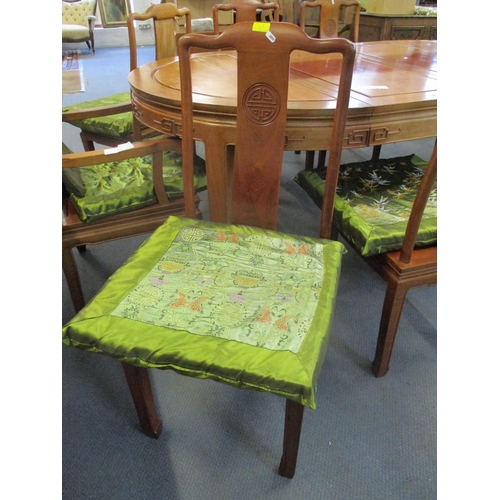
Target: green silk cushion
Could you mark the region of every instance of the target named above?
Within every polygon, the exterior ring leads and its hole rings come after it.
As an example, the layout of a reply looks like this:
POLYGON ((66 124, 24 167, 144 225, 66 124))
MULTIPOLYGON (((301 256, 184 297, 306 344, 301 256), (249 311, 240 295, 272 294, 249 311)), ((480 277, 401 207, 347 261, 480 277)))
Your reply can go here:
MULTIPOLYGON (((83 182, 80 171, 81 170, 77 168, 73 169, 68 168, 64 169, 63 168, 62 177, 63 184, 69 194, 73 193, 77 196, 81 197, 85 195, 85 190, 83 182)), ((70 154, 74 152, 64 143, 62 143, 62 154, 70 154)))
POLYGON ((140 367, 171 369, 188 376, 211 379, 240 388, 250 388, 280 395, 312 408, 316 408, 315 389, 320 369, 326 353, 344 246, 340 242, 291 235, 247 226, 228 225, 171 216, 109 280, 94 299, 63 328, 63 343, 89 351, 105 354, 140 367))
MULTIPOLYGON (((82 221, 89 222, 111 215, 121 213, 151 205, 158 202, 153 188, 152 167, 152 155, 141 158, 133 158, 120 162, 110 162, 98 165, 73 169, 63 169, 63 183, 66 189, 70 194, 70 199, 82 221)), ((163 155, 163 179, 167 195, 170 199, 182 196, 183 191, 182 168, 182 155, 174 151, 165 151, 163 155)), ((196 155, 194 163, 195 173, 195 189, 199 191, 206 188, 205 161, 196 155)), ((63 153, 69 151, 63 144, 63 153)))
MULTIPOLYGON (((397 250, 401 248, 408 220, 420 181, 427 163, 414 154, 408 156, 346 164, 341 166, 337 192, 335 199, 334 214, 335 225, 344 238, 358 250, 361 255, 367 257, 371 255, 397 250)), ((433 245, 437 243, 437 187, 435 187, 430 197, 424 213, 418 233, 416 247, 433 245)), ((295 180, 311 197, 317 205, 321 208, 324 191, 325 171, 305 171, 296 174, 295 180)))
MULTIPOLYGON (((131 135, 133 131, 133 113, 131 112, 121 113, 112 115, 72 121, 70 123, 85 132, 92 133, 120 140, 131 135)), ((102 106, 125 103, 130 101, 130 92, 123 92, 117 94, 69 106, 63 107, 62 111, 91 109, 102 106)))

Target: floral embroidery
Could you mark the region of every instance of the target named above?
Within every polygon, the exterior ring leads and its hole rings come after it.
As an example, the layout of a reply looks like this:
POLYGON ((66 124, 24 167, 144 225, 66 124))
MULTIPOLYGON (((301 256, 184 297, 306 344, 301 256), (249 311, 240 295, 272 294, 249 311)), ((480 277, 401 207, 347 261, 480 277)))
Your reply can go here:
MULTIPOLYGON (((414 156, 407 156, 388 160, 382 159, 376 162, 370 161, 362 164, 371 165, 371 169, 355 168, 347 164, 339 173, 339 181, 336 194, 341 197, 343 201, 349 205, 368 223, 381 226, 408 220, 414 198, 424 172, 425 163, 414 156)), ((437 205, 437 187, 429 198, 424 217, 436 217, 437 205)), ((318 175, 324 179, 326 172, 318 171, 318 175)))
POLYGON ((138 320, 173 329, 182 329, 194 334, 213 336, 275 350, 288 350, 297 353, 312 323, 323 280, 323 247, 321 243, 307 243, 300 239, 272 237, 266 235, 240 234, 190 226, 181 229, 166 252, 141 281, 120 303, 112 315, 138 320))

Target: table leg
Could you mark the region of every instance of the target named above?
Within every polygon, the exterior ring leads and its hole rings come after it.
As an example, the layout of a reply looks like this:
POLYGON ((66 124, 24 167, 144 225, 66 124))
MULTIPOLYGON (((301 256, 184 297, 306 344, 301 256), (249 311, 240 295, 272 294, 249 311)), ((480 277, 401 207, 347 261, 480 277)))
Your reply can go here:
POLYGON ((230 222, 230 210, 231 212, 229 191, 231 184, 231 167, 233 163, 234 153, 234 139, 224 132, 207 129, 204 142, 208 189, 209 215, 210 220, 216 222, 230 222), (212 186, 218 186, 216 189, 212 186))

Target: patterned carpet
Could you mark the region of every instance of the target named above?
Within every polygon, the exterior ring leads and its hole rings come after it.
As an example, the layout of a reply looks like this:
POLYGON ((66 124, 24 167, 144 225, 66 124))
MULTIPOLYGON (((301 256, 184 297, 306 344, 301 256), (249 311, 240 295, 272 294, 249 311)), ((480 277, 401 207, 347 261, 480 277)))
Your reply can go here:
POLYGON ((85 88, 83 73, 83 69, 78 57, 78 53, 75 51, 71 51, 62 54, 62 93, 64 94, 84 92, 85 88))
MULTIPOLYGON (((137 419, 120 364, 114 360, 62 346, 62 499, 73 500, 101 499, 116 500, 430 500, 437 497, 437 376, 436 355, 437 349, 436 286, 411 290, 405 303, 388 375, 378 380, 370 372, 386 283, 351 249, 343 258, 333 331, 317 389, 318 409, 305 412, 296 475, 291 481, 276 474, 281 452, 285 400, 265 393, 237 389, 210 381, 181 376, 171 371, 152 370, 151 376, 159 414, 163 421, 163 432, 158 440, 148 438, 137 427, 137 419)), ((292 179, 304 166, 305 154, 285 153, 278 230, 314 236, 318 234, 319 208, 292 179)), ((128 90, 128 48, 98 49, 95 56, 79 53, 89 83, 85 93, 63 96, 63 106, 128 90)), ((85 253, 75 252, 86 299, 90 300, 114 271, 141 245, 146 236, 89 246, 85 253)), ((382 156, 393 157, 413 152, 428 160, 434 139, 383 146, 382 156)), ((64 123, 62 140, 75 151, 83 150, 77 127, 64 123)), ((65 324, 74 314, 64 276, 62 284, 62 319, 65 324)), ((343 151, 343 163, 367 160, 372 154, 371 148, 343 151)), ((153 52, 149 46, 139 50, 140 62, 153 52)), ((206 211, 206 201, 203 197, 201 209, 206 211)))

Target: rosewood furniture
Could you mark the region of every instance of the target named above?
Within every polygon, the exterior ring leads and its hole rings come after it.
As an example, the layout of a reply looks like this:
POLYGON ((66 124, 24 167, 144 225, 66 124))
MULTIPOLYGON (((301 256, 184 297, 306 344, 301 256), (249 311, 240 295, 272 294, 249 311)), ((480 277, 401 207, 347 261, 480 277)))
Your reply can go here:
POLYGON ((233 22, 250 21, 261 20, 257 18, 262 11, 269 11, 273 21, 279 21, 280 8, 278 3, 272 2, 264 2, 260 0, 234 0, 233 2, 216 4, 213 7, 212 12, 214 28, 214 34, 220 34, 219 19, 219 12, 233 12, 233 22))
MULTIPOLYGON (((133 149, 128 149, 107 155, 103 150, 80 153, 64 154, 62 160, 63 173, 72 170, 79 176, 77 170, 95 165, 104 165, 100 170, 113 171, 113 162, 123 163, 130 162, 130 159, 153 155, 151 198, 148 203, 138 204, 138 192, 132 193, 130 207, 127 211, 123 211, 123 197, 115 212, 105 208, 106 196, 102 196, 102 200, 97 202, 103 206, 102 214, 91 221, 83 220, 71 200, 70 188, 63 190, 62 223, 62 259, 63 269, 68 285, 73 304, 76 312, 83 308, 85 302, 77 266, 72 252, 75 247, 84 249, 86 245, 106 242, 151 232, 164 222, 169 215, 184 215, 185 211, 183 200, 180 196, 170 198, 165 189, 162 172, 163 164, 163 152, 181 151, 181 142, 175 139, 170 138, 160 140, 158 139, 135 143, 133 149)), ((200 217, 198 209, 195 216, 200 217)), ((108 184, 114 184, 111 179, 108 184)))
MULTIPOLYGON (((379 42, 358 43, 348 115, 343 141, 343 148, 367 147, 437 136, 437 41, 383 41, 379 42)), ((210 202, 211 220, 228 221, 227 183, 225 177, 226 166, 236 139, 236 58, 232 51, 196 53, 194 71, 194 138, 204 142, 209 182, 211 176, 222 177, 224 185, 210 202)), ((337 98, 339 66, 335 55, 315 55, 296 53, 291 55, 285 150, 328 150, 337 98)), ((132 98, 139 120, 161 132, 177 136, 182 136, 179 66, 176 57, 143 65, 129 74, 129 81, 132 91, 132 98)))
MULTIPOLYGON (((338 184, 329 185, 325 168, 300 171, 294 179, 311 197, 319 207, 329 212, 334 206, 334 223, 332 235, 336 240, 339 233, 362 258, 375 269, 387 283, 386 293, 380 322, 377 346, 372 371, 376 377, 381 377, 387 372, 402 310, 407 291, 412 288, 437 283, 437 187, 434 186, 437 174, 437 143, 428 163, 415 155, 352 163, 341 165, 338 184)), ((330 237, 330 228, 323 226, 322 236, 330 237)))
MULTIPOLYGON (((300 27, 306 31, 306 14, 308 10, 319 11, 319 25, 315 38, 326 38, 337 37, 341 34, 345 35, 346 30, 349 34, 348 39, 354 42, 358 42, 359 22, 361 7, 358 0, 316 0, 312 1, 306 0, 300 4, 300 27), (339 25, 341 14, 343 19, 349 18, 351 21, 340 30, 339 25)), ((306 168, 312 169, 314 163, 315 151, 306 151, 306 168)), ((321 168, 325 165, 326 152, 327 151, 323 150, 318 152, 318 167, 321 168)))
POLYGON ((437 16, 423 15, 403 15, 375 14, 362 12, 360 17, 359 32, 359 40, 363 42, 368 41, 395 40, 437 40, 437 16))
POLYGON ((358 0, 305 0, 300 5, 299 17, 300 21, 300 27, 305 30, 306 28, 306 14, 308 10, 319 11, 319 23, 318 30, 315 36, 317 38, 327 38, 336 37, 346 31, 349 31, 349 39, 354 42, 358 42, 359 22, 361 7, 358 0), (339 23, 341 15, 342 10, 342 17, 351 19, 351 21, 341 29, 339 29, 339 23))
MULTIPOLYGON (((82 129, 80 134, 85 151, 90 151, 95 149, 94 143, 113 147, 129 141, 135 141, 159 135, 156 130, 142 126, 140 121, 136 120, 132 112, 132 106, 129 93, 125 92, 63 108, 63 121, 70 123, 82 129)), ((137 67, 137 46, 134 22, 153 19, 155 38, 155 59, 161 59, 174 56, 176 52, 175 35, 179 20, 184 18, 186 32, 191 32, 191 15, 187 8, 177 9, 173 3, 165 3, 150 6, 145 13, 133 13, 128 18, 127 23, 130 51, 130 71, 137 67)))
POLYGON ((339 166, 355 53, 354 44, 344 39, 315 40, 310 38, 297 26, 286 23, 237 22, 219 35, 186 34, 179 41, 183 147, 186 213, 189 219, 170 217, 110 279, 92 301, 64 329, 64 343, 122 360, 142 427, 148 435, 158 436, 162 425, 156 413, 147 368, 171 369, 188 376, 219 381, 236 387, 268 392, 286 398, 283 449, 279 473, 290 479, 295 473, 304 405, 315 409, 315 387, 328 343, 344 245, 334 241, 275 232, 283 153, 286 131, 291 52, 295 50, 333 55, 337 74, 336 115, 329 132, 331 175, 335 176, 339 166), (231 80, 236 104, 234 154, 223 177, 217 173, 208 184, 210 202, 226 189, 226 180, 231 187, 229 224, 197 220, 193 176, 193 135, 198 105, 193 99, 199 73, 196 69, 201 59, 189 51, 193 47, 225 56, 225 49, 232 48, 237 51, 238 77, 231 80))
POLYGON ((422 216, 437 177, 437 142, 422 180, 411 212, 401 250, 375 255, 366 259, 369 263, 387 283, 387 287, 382 312, 375 356, 372 366, 372 371, 376 377, 381 377, 387 373, 402 310, 408 289, 428 285, 435 285, 437 281, 437 244, 424 248, 415 248, 416 239, 422 216))

